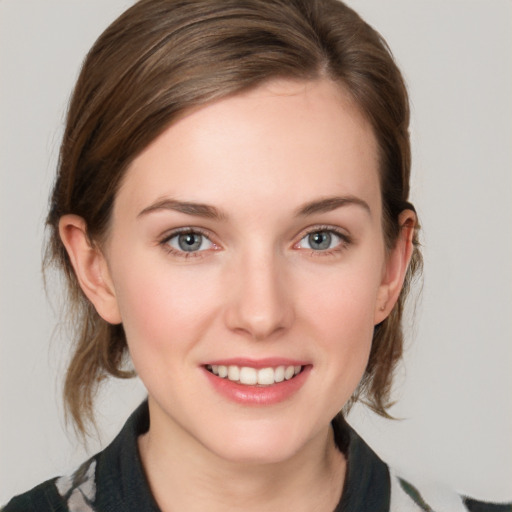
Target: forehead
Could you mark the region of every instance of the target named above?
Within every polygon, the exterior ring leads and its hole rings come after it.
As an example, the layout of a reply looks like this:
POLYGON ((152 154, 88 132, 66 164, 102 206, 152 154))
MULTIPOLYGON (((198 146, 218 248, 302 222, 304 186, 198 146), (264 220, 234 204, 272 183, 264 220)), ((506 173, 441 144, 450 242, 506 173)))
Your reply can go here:
POLYGON ((291 198, 297 203, 310 201, 312 197, 340 194, 362 196, 367 201, 376 201, 380 204, 377 145, 372 129, 346 91, 328 79, 305 82, 281 80, 269 82, 255 89, 220 100, 186 113, 155 140, 133 161, 126 174, 116 202, 139 210, 161 197, 169 196, 181 200, 191 200, 246 209, 248 196, 255 201, 271 196, 278 203, 290 202, 291 198))

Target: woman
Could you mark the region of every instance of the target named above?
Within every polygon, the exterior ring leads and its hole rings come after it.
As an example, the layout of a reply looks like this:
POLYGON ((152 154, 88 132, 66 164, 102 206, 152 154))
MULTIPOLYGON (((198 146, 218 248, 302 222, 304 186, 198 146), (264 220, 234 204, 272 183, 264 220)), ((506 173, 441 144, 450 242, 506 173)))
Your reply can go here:
MULTIPOLYGON (((417 218, 408 201, 410 160, 407 97, 401 76, 380 37, 348 8, 334 1, 312 2, 179 2, 150 0, 137 3, 112 25, 94 45, 83 68, 70 107, 48 222, 52 233, 48 257, 65 271, 79 327, 76 351, 68 371, 65 393, 67 406, 81 432, 92 415, 94 390, 105 376, 129 377, 127 354, 148 390, 148 401, 140 407, 111 446, 82 465, 73 475, 53 480, 12 501, 4 510, 185 510, 253 508, 259 510, 422 510, 425 498, 409 484, 395 477, 344 421, 340 410, 359 397, 386 416, 393 370, 402 353, 401 316, 408 285, 421 263, 416 241, 417 218)), ((446 499, 461 510, 483 505, 450 494, 446 499)))

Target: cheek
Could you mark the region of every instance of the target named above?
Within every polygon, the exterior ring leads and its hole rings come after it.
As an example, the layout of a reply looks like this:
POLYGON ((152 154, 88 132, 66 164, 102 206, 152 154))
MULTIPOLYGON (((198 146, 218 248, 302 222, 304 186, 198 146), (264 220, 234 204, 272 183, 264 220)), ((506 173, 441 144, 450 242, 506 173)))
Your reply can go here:
POLYGON ((116 288, 116 293, 130 352, 135 365, 147 364, 155 358, 159 358, 170 352, 170 362, 179 360, 180 350, 191 347, 197 342, 216 316, 216 281, 212 278, 208 279, 200 278, 197 272, 190 269, 173 272, 169 265, 161 264, 144 265, 133 261, 132 265, 120 267, 116 281, 120 284, 116 288))
MULTIPOLYGON (((336 268, 327 268, 315 273, 305 271, 302 276, 301 283, 301 290, 296 292, 297 297, 302 297, 301 303, 303 310, 309 312, 308 316, 313 320, 316 318, 316 328, 323 331, 345 333, 348 339, 358 338, 358 333, 367 338, 368 333, 373 331, 373 321, 381 279, 381 271, 379 265, 368 258, 368 262, 360 261, 355 264, 340 265, 336 268)), ((328 334, 327 338, 333 337, 328 334)))
POLYGON ((322 282, 324 286, 315 288, 312 283, 303 290, 304 300, 301 305, 304 317, 308 319, 304 328, 309 329, 308 334, 315 340, 323 370, 325 368, 339 392, 343 394, 343 400, 348 399, 357 385, 366 367, 372 344, 374 328, 374 315, 380 280, 380 273, 369 266, 359 267, 348 267, 315 282, 322 282))
POLYGON ((358 374, 364 371, 371 347, 373 332, 374 294, 363 295, 359 289, 357 294, 351 294, 346 290, 323 301, 317 301, 311 311, 311 316, 317 320, 313 323, 319 345, 323 345, 326 354, 335 361, 338 368, 346 376, 353 373, 358 374))

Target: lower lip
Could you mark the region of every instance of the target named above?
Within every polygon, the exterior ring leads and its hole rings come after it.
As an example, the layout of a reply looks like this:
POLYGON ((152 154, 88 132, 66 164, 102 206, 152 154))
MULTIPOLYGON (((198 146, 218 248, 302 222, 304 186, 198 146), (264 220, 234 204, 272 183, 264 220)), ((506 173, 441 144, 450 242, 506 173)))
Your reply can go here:
POLYGON ((260 386, 244 385, 237 382, 230 381, 229 379, 216 376, 205 368, 203 369, 209 381, 216 391, 223 396, 231 401, 241 404, 248 405, 263 406, 276 404, 284 401, 290 398, 299 391, 308 377, 311 366, 305 366, 302 371, 291 379, 282 382, 267 386, 260 386))

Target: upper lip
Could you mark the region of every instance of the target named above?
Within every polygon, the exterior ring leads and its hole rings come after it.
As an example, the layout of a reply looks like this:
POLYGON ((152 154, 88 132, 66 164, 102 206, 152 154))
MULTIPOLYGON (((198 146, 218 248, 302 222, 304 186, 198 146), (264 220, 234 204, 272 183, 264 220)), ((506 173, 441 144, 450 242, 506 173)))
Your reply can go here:
POLYGON ((245 358, 237 358, 219 359, 207 361, 203 366, 209 366, 218 365, 229 366, 248 367, 257 369, 282 366, 306 366, 308 363, 303 360, 287 358, 273 357, 266 358, 259 359, 245 358))

